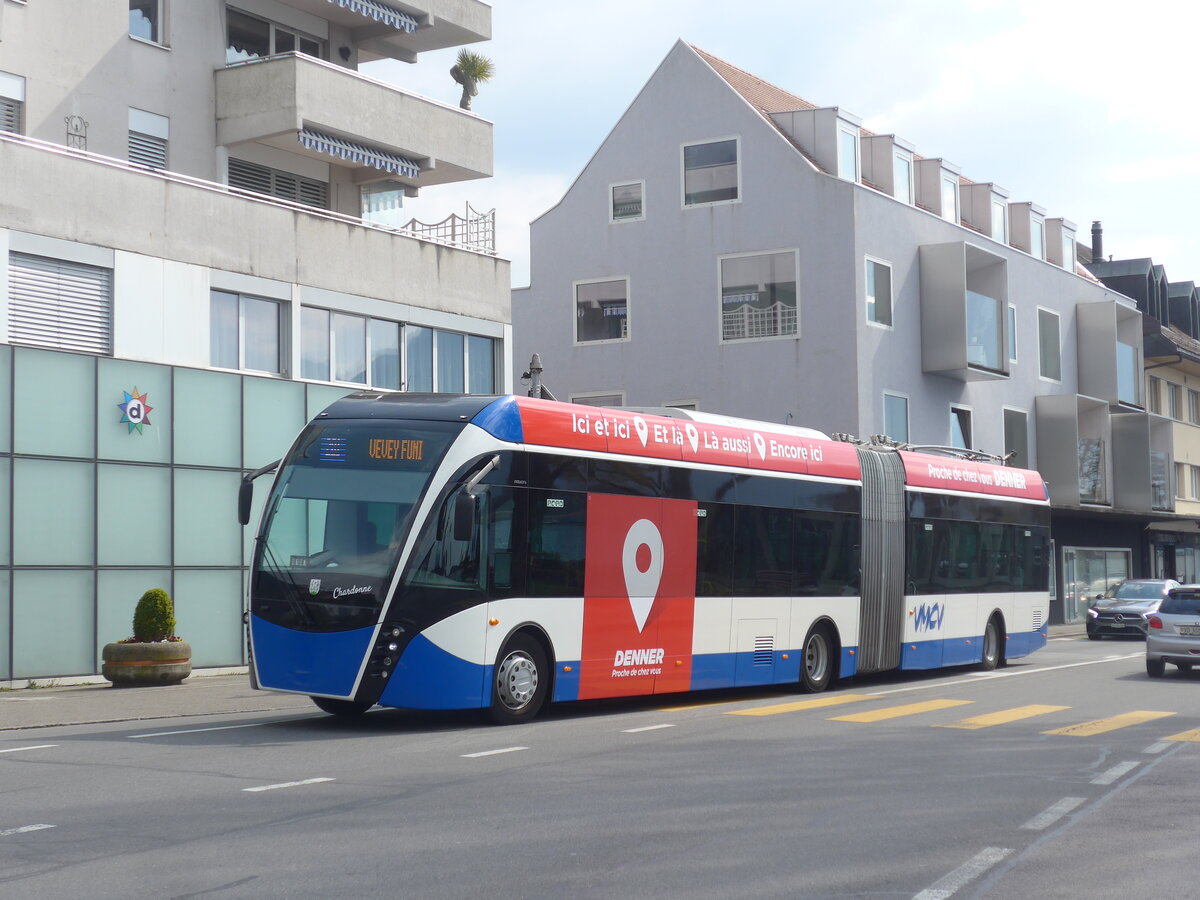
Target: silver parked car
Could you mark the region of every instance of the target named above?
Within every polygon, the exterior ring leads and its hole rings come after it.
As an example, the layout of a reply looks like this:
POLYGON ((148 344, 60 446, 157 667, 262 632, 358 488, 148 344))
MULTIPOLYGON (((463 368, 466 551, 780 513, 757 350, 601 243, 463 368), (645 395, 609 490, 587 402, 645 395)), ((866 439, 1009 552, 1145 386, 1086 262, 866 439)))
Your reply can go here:
POLYGON ((1200 665, 1200 585, 1193 584, 1179 587, 1171 590, 1155 612, 1147 616, 1146 661, 1147 674, 1151 677, 1163 677, 1166 663, 1171 663, 1183 671, 1188 671, 1195 665, 1200 665))
POLYGON ((1086 629, 1089 640, 1100 640, 1104 635, 1141 637, 1146 631, 1146 616, 1154 612, 1170 590, 1180 586, 1179 582, 1169 579, 1128 579, 1115 584, 1103 595, 1097 595, 1087 612, 1086 629))

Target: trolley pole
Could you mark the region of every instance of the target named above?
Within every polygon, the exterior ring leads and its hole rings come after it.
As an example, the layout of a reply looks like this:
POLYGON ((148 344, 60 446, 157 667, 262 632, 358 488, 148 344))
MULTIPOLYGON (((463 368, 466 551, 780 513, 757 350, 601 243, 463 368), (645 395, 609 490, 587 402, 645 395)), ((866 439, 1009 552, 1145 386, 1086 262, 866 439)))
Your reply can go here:
POLYGON ((539 353, 535 352, 532 356, 527 375, 530 380, 530 386, 528 392, 529 397, 542 398, 553 400, 557 399, 543 383, 542 378, 543 368, 539 353))

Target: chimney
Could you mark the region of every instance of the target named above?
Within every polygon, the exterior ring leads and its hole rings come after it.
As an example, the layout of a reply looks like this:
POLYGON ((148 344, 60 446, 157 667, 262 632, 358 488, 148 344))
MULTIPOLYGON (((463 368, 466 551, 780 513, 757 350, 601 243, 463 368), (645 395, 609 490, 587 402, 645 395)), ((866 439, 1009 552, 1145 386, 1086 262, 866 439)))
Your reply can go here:
POLYGON ((1092 222, 1091 233, 1092 237, 1091 252, 1093 262, 1099 262, 1103 261, 1103 243, 1101 222, 1097 220, 1092 222))

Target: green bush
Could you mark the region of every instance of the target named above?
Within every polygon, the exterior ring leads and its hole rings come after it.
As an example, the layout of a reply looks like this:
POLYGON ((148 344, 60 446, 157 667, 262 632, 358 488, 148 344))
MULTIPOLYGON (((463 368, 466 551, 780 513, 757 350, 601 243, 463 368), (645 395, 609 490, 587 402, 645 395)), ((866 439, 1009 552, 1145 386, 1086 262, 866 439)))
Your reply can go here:
POLYGON ((155 642, 167 640, 173 637, 176 625, 172 600, 166 591, 158 588, 146 591, 138 601, 133 620, 134 639, 138 642, 155 642))

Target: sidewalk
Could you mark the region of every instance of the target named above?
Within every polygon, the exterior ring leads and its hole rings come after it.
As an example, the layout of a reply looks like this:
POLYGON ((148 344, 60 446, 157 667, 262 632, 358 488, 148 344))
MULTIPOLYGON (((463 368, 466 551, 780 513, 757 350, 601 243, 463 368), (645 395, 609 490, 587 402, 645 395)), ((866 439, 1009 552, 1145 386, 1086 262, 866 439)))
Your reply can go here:
MULTIPOLYGON (((222 674, 209 674, 199 671, 177 686, 115 688, 97 675, 95 683, 69 686, 0 691, 0 740, 8 730, 23 730, 44 727, 162 719, 184 716, 199 716, 284 710, 316 711, 308 697, 272 692, 251 690, 245 670, 230 673, 225 669, 222 674)), ((1051 625, 1049 631, 1050 638, 1083 637, 1086 629, 1082 623, 1077 625, 1051 625)))

